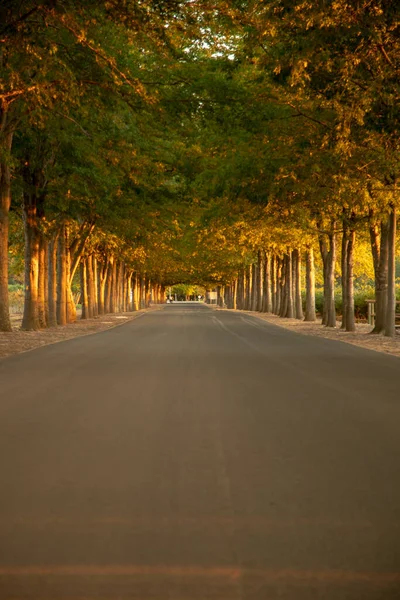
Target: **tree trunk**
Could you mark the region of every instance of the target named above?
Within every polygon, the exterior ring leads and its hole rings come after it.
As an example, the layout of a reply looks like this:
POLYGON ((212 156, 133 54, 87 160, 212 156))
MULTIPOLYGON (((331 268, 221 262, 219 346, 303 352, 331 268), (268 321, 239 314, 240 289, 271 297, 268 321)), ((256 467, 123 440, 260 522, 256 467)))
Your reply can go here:
POLYGON ((379 270, 380 248, 380 230, 379 226, 374 219, 373 213, 371 210, 369 218, 369 232, 370 236, 371 250, 373 261, 374 272, 375 278, 375 287, 377 283, 377 275, 379 270))
POLYGON ((264 250, 263 260, 262 279, 263 277, 262 292, 262 297, 261 312, 270 313, 272 309, 271 296, 271 278, 270 274, 271 272, 271 268, 270 259, 267 253, 264 250))
POLYGON ((67 322, 67 271, 66 248, 65 224, 63 224, 58 238, 57 261, 57 323, 64 326, 67 322))
POLYGON ((244 306, 243 300, 244 280, 244 270, 240 270, 238 274, 237 291, 237 309, 242 310, 243 310, 243 304, 244 306))
POLYGON ((225 285, 224 288, 224 295, 223 299, 224 305, 225 308, 230 309, 232 304, 231 297, 231 291, 232 293, 231 285, 225 285))
POLYGON ((0 207, 0 331, 8 332, 12 330, 9 312, 8 273, 8 248, 9 226, 9 212, 11 201, 11 178, 10 167, 7 159, 11 151, 13 132, 5 133, 4 128, 6 123, 7 109, 0 106, 0 207))
POLYGON ((38 314, 40 327, 45 329, 48 325, 49 312, 48 297, 48 242, 44 235, 40 233, 39 240, 39 268, 38 291, 38 314))
POLYGON ((150 296, 151 284, 150 279, 147 278, 149 277, 145 277, 144 282, 144 295, 143 308, 148 308, 150 305, 150 296))
POLYGON ((37 207, 36 196, 31 193, 23 193, 23 208, 24 226, 25 242, 24 261, 25 265, 24 272, 25 289, 23 318, 21 328, 28 331, 40 329, 38 305, 39 267, 39 233, 37 221, 37 207))
POLYGON ((96 256, 92 255, 92 270, 93 276, 92 274, 93 280, 93 315, 94 317, 98 317, 99 313, 98 300, 98 262, 96 256))
POLYGON ((257 257, 257 303, 256 310, 261 313, 263 306, 263 290, 264 278, 263 274, 264 262, 264 258, 263 253, 259 249, 257 257))
POLYGON ((294 311, 293 286, 292 277, 293 273, 292 264, 292 254, 289 248, 286 256, 287 270, 287 278, 286 282, 287 288, 287 303, 286 318, 294 318, 294 311))
POLYGON ((323 265, 323 295, 322 318, 322 325, 326 325, 328 320, 327 295, 328 284, 327 279, 328 258, 329 254, 326 242, 325 234, 319 233, 318 237, 319 243, 320 252, 323 265))
POLYGON ((332 231, 329 235, 329 249, 327 271, 327 290, 328 294, 327 309, 327 322, 325 326, 335 328, 336 326, 336 319, 335 296, 335 281, 336 249, 336 234, 334 230, 334 225, 333 223, 332 231))
POLYGON ((136 272, 133 278, 133 289, 132 310, 134 311, 138 311, 139 309, 140 304, 139 293, 139 284, 138 275, 136 272))
POLYGON ((149 308, 151 304, 151 282, 149 278, 147 281, 146 279, 146 287, 145 304, 145 308, 149 308))
POLYGON ((245 268, 243 269, 242 278, 242 305, 240 309, 245 310, 246 306, 246 302, 247 284, 247 269, 245 268))
POLYGON ((257 263, 253 263, 251 267, 252 279, 251 299, 251 303, 250 310, 253 311, 257 311, 258 307, 258 292, 259 286, 258 273, 259 275, 258 267, 257 263))
POLYGON ((293 268, 294 276, 294 290, 295 294, 294 301, 295 315, 296 319, 303 320, 304 316, 303 311, 302 297, 301 290, 301 256, 300 251, 297 249, 293 251, 294 265, 294 270, 293 268))
POLYGON ((251 304, 252 282, 252 269, 251 265, 246 268, 245 277, 245 303, 244 308, 247 312, 251 310, 251 304))
POLYGON ((280 290, 280 307, 279 316, 283 318, 286 317, 288 309, 288 292, 287 288, 288 272, 287 274, 288 267, 287 258, 285 253, 284 258, 280 260, 281 265, 280 274, 280 282, 279 286, 280 290))
POLYGON ((292 255, 289 249, 287 253, 284 257, 284 267, 283 290, 283 303, 282 303, 280 316, 287 318, 293 318, 294 316, 293 294, 292 275, 292 255))
POLYGON ((74 323, 77 317, 75 301, 73 296, 72 289, 73 280, 76 269, 79 264, 80 257, 75 261, 74 251, 73 253, 70 246, 70 231, 67 223, 65 227, 66 253, 66 268, 67 276, 66 299, 67 323, 74 323))
POLYGON ((98 315, 105 315, 105 296, 106 282, 107 276, 108 262, 107 258, 103 258, 105 259, 99 264, 99 268, 98 279, 99 277, 98 286, 98 315))
POLYGON ((270 260, 270 269, 271 291, 271 306, 273 314, 277 314, 277 292, 276 269, 276 259, 274 254, 272 254, 270 260))
POLYGON ((387 292, 388 288, 388 261, 389 227, 389 220, 385 220, 381 222, 380 235, 379 258, 377 270, 375 272, 375 297, 376 301, 375 312, 375 326, 371 333, 378 334, 385 332, 387 300, 388 296, 387 292))
POLYGON ((123 312, 124 289, 124 273, 125 271, 124 262, 120 260, 119 265, 117 272, 117 305, 116 312, 123 312))
POLYGON ((388 236, 388 266, 387 289, 387 300, 385 322, 385 337, 394 337, 396 332, 395 325, 396 299, 395 263, 396 253, 396 219, 397 221, 396 207, 392 203, 389 217, 388 236))
POLYGON ((306 303, 305 316, 304 320, 308 322, 312 322, 316 321, 315 296, 315 276, 314 255, 312 247, 308 247, 306 251, 306 303))
POLYGON ((342 298, 342 320, 341 329, 347 330, 347 300, 348 298, 347 291, 348 273, 347 275, 348 261, 348 255, 349 241, 348 229, 345 215, 343 222, 342 244, 341 249, 341 276, 342 298))
POLYGON ((127 281, 127 311, 132 313, 133 309, 133 286, 132 281, 133 275, 132 271, 131 271, 128 276, 127 281))
POLYGON ((232 286, 232 309, 236 310, 237 308, 238 287, 238 278, 236 278, 233 283, 232 286))
POLYGON ((329 250, 326 246, 324 234, 319 235, 320 250, 323 263, 324 297, 323 307, 322 324, 328 327, 336 327, 335 291, 334 286, 335 281, 334 277, 335 273, 336 257, 336 241, 335 222, 332 220, 331 227, 331 231, 328 235, 329 245, 329 250))
POLYGON ((110 264, 111 268, 110 285, 110 312, 115 313, 117 309, 116 305, 117 297, 117 261, 113 257, 110 264))
POLYGON ((146 303, 147 283, 147 279, 145 275, 144 276, 140 276, 139 283, 139 306, 140 310, 142 310, 146 308, 146 303))
POLYGON ((85 259, 86 267, 86 277, 87 299, 87 318, 93 318, 94 314, 94 306, 95 298, 94 291, 93 270, 93 266, 92 255, 90 255, 85 259))
POLYGON ((347 233, 348 241, 346 252, 346 283, 345 287, 346 295, 346 304, 345 302, 346 312, 345 317, 346 331, 350 332, 355 331, 354 298, 354 256, 355 234, 355 230, 352 225, 347 233))
POLYGON ((80 264, 80 274, 81 296, 81 304, 82 308, 81 317, 82 320, 88 319, 89 315, 88 300, 87 272, 87 262, 86 258, 82 258, 80 264))
POLYGON ((105 313, 108 314, 112 311, 112 282, 113 266, 112 262, 113 260, 111 256, 107 263, 106 275, 105 280, 105 313))
POLYGON ((275 274, 276 296, 276 301, 275 314, 278 315, 280 314, 282 301, 282 278, 283 262, 280 257, 276 257, 275 265, 276 267, 275 274))
POLYGON ((49 272, 48 281, 48 327, 55 327, 57 324, 57 247, 58 233, 50 241, 48 253, 48 274, 49 272))

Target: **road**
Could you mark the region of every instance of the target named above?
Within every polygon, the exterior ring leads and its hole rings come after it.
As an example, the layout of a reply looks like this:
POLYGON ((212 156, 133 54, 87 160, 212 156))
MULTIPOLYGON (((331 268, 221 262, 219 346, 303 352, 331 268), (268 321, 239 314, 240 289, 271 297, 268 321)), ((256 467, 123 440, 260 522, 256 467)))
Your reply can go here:
POLYGON ((336 341, 299 335, 241 313, 211 310, 203 305, 170 305, 143 315, 121 327, 42 348, 0 361, 0 600, 392 600, 400 597, 400 360, 336 341))

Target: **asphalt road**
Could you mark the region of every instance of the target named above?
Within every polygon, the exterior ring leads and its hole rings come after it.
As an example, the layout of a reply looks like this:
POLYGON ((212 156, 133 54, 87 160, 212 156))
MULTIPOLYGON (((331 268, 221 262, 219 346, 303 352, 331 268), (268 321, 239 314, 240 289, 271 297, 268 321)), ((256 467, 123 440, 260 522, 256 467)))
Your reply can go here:
POLYGON ((239 313, 212 310, 200 305, 169 305, 109 331, 56 344, 0 361, 0 599, 68 600, 390 600, 400 598, 400 359, 329 340, 302 336, 239 313))

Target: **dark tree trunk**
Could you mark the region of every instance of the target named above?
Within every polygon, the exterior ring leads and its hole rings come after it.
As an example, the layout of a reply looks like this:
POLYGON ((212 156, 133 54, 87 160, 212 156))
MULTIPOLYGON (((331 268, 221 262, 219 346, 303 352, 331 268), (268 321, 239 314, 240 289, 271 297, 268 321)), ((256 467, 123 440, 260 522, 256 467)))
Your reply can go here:
POLYGON ((263 253, 259 249, 257 257, 257 302, 256 309, 258 312, 262 312, 263 302, 263 287, 264 279, 263 274, 264 260, 263 253))
POLYGON ((240 270, 238 274, 237 293, 237 309, 242 310, 243 310, 243 306, 244 304, 243 300, 244 280, 244 271, 240 270))
POLYGON ((376 301, 375 312, 375 325, 373 331, 370 333, 379 334, 385 332, 386 318, 388 279, 388 253, 389 231, 389 220, 385 220, 381 222, 380 238, 378 267, 375 273, 375 297, 376 301))
POLYGON ((113 285, 112 281, 113 275, 113 260, 111 256, 107 263, 106 277, 105 286, 105 313, 107 314, 111 313, 112 309, 112 289, 113 285))
POLYGON ((326 325, 327 323, 328 312, 327 307, 327 275, 328 255, 328 251, 326 243, 325 235, 320 232, 319 236, 319 245, 321 257, 323 265, 323 295, 322 318, 322 325, 326 325))
POLYGON ((270 258, 266 252, 264 252, 263 263, 262 278, 263 276, 262 295, 262 302, 261 311, 265 313, 269 313, 272 311, 271 290, 271 263, 270 258))
POLYGON ((375 287, 377 287, 377 277, 379 269, 380 249, 380 229, 378 223, 374 219, 374 215, 372 211, 370 211, 369 220, 369 232, 370 236, 371 250, 373 261, 374 272, 375 280, 375 287))
POLYGON ((286 256, 286 284, 287 304, 286 313, 284 316, 288 318, 294 318, 294 312, 293 291, 293 286, 292 277, 293 273, 292 266, 292 254, 289 249, 286 256))
POLYGON ((223 303, 225 308, 230 309, 232 301, 231 300, 231 285, 226 285, 224 286, 224 290, 223 303))
POLYGON ((345 321, 346 327, 346 331, 350 332, 355 331, 354 297, 354 256, 355 234, 355 230, 353 226, 350 226, 347 236, 348 240, 346 255, 346 284, 345 288, 346 294, 346 301, 345 305, 346 309, 345 321))
POLYGON ((284 318, 294 318, 293 296, 292 273, 292 266, 291 251, 288 251, 288 253, 284 255, 283 261, 282 276, 282 282, 281 286, 282 290, 282 299, 280 312, 280 316, 284 318))
POLYGON ((304 318, 303 311, 301 289, 301 253, 297 249, 292 252, 294 266, 293 270, 294 276, 294 303, 295 315, 296 319, 302 320, 304 318))
POLYGON ((347 272, 348 264, 348 254, 349 240, 348 229, 346 221, 346 216, 344 216, 343 225, 342 241, 341 252, 341 276, 342 298, 342 320, 341 329, 347 330, 347 288, 348 276, 347 272))
POLYGON ((328 294, 327 305, 328 310, 327 313, 327 327, 335 328, 336 326, 335 290, 335 278, 336 252, 336 234, 334 230, 335 225, 333 224, 332 232, 329 235, 329 250, 327 270, 327 290, 328 294))
POLYGON ((277 314, 277 290, 276 267, 276 258, 274 254, 272 254, 270 260, 270 268, 271 290, 271 306, 273 314, 277 314))
POLYGON ((231 309, 232 307, 232 288, 231 284, 227 285, 224 285, 222 289, 223 291, 222 304, 223 308, 231 309))
POLYGON ((252 283, 252 269, 251 265, 246 268, 245 277, 245 305, 244 307, 246 311, 250 311, 251 309, 251 305, 252 283))
POLYGON ((385 337, 394 337, 396 332, 395 327, 396 297, 395 265, 396 251, 396 219, 397 221, 396 207, 392 203, 389 217, 388 236, 388 266, 387 289, 387 300, 385 320, 385 337))
POLYGON ((335 289, 334 287, 335 281, 334 277, 335 273, 336 257, 336 241, 335 222, 332 220, 331 227, 331 231, 328 235, 329 245, 329 250, 326 246, 325 238, 323 234, 320 234, 319 238, 321 255, 323 263, 324 296, 322 324, 328 327, 336 327, 335 289))
POLYGON ((13 136, 13 132, 6 132, 7 108, 3 107, 0 107, 0 331, 8 332, 12 331, 9 310, 8 277, 8 248, 9 226, 9 212, 11 201, 11 178, 10 167, 7 158, 11 151, 12 142, 13 136))
POLYGON ((253 311, 257 311, 258 303, 258 267, 257 263, 253 263, 251 267, 251 277, 252 281, 251 298, 251 303, 250 310, 253 311))
POLYGON ((288 309, 288 288, 287 290, 288 274, 287 272, 288 268, 287 257, 285 253, 282 260, 280 258, 280 266, 281 264, 280 273, 280 282, 279 286, 280 290, 280 307, 279 316, 283 318, 286 317, 288 309))
POLYGON ((282 280, 283 262, 280 257, 276 257, 276 263, 275 261, 276 269, 275 273, 276 289, 276 301, 275 314, 280 315, 282 300, 282 280))
POLYGON ((314 258, 314 254, 313 250, 310 246, 306 251, 306 303, 305 316, 304 320, 308 322, 312 322, 316 321, 315 296, 315 275, 314 258))

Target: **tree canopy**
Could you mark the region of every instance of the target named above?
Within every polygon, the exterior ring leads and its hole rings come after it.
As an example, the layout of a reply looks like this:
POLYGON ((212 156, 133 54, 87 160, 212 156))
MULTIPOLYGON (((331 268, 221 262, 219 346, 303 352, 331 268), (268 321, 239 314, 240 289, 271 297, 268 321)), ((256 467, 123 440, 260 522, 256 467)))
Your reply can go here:
MULTIPOLYGON (((58 305, 71 288, 78 266, 96 259, 95 269, 118 269, 121 263, 127 275, 166 286, 178 283, 231 287, 243 276, 256 289, 257 274, 243 275, 257 263, 265 271, 266 255, 284 260, 293 253, 319 252, 325 298, 324 323, 334 325, 334 286, 338 236, 343 238, 340 250, 342 290, 352 312, 352 295, 355 236, 370 237, 377 299, 382 291, 384 312, 393 305, 395 290, 394 267, 399 161, 399 128, 400 10, 396 3, 378 0, 366 3, 239 0, 235 2, 124 0, 78 2, 74 0, 6 0, 0 9, 0 239, 0 329, 9 329, 7 296, 9 216, 12 212, 10 250, 14 255, 24 222, 25 246, 26 327, 44 326, 36 306, 44 263, 60 279, 60 263, 67 261, 67 283, 55 292, 58 305), (58 267, 49 262, 49 243, 58 253, 58 267)), ((393 328, 382 324, 378 330, 393 333, 393 328)), ((97 270, 94 278, 100 285, 101 273, 97 270)), ((288 262, 283 270, 288 282, 288 262)))

